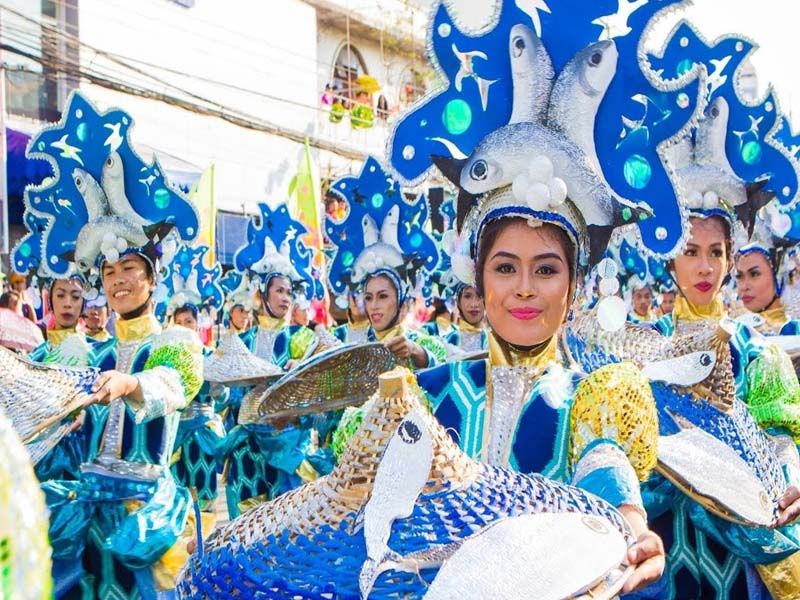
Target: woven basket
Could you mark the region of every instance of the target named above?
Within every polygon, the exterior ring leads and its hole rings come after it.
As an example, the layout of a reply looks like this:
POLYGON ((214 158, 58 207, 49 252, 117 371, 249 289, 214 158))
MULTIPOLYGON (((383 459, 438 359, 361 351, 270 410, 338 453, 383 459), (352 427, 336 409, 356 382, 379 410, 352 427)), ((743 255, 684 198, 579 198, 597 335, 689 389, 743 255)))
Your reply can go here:
POLYGON ((214 353, 204 359, 204 379, 209 382, 222 384, 233 387, 246 387, 271 382, 281 377, 285 373, 280 367, 266 360, 260 358, 250 352, 238 335, 231 332, 222 337, 217 348, 214 353))

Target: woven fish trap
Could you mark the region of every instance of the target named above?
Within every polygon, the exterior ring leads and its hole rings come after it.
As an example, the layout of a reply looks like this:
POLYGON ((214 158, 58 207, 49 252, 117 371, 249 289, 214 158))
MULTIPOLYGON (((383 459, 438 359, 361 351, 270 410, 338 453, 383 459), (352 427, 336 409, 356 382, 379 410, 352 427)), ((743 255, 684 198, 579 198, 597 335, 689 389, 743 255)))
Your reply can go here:
POLYGON ((232 387, 246 387, 263 384, 274 381, 283 375, 284 371, 276 365, 253 354, 236 333, 227 333, 221 340, 215 352, 204 359, 204 379, 209 382, 222 384, 232 387))
MULTIPOLYGON (((368 534, 364 507, 381 491, 374 488, 386 452, 411 414, 430 435, 432 458, 425 483, 419 491, 411 517, 395 520, 391 528, 391 549, 404 555, 449 549, 505 518, 541 512, 607 515, 628 541, 633 541, 621 516, 603 502, 575 488, 566 487, 538 475, 530 476, 476 462, 463 454, 444 428, 425 410, 421 392, 410 372, 399 369, 380 377, 380 392, 366 412, 361 426, 349 441, 335 470, 328 476, 258 506, 213 533, 198 552, 192 556, 180 576, 177 589, 180 598, 256 597, 259 593, 271 598, 359 597, 359 573, 367 559, 365 539, 368 534)), ((419 573, 385 572, 370 594, 370 598, 421 598, 434 572, 428 569, 425 581, 419 573)), ((608 598, 604 590, 618 590, 629 570, 604 580, 591 598, 608 598)))
POLYGON ((36 443, 29 447, 35 463, 68 432, 69 428, 63 422, 70 414, 86 406, 91 389, 99 371, 92 368, 70 368, 33 362, 5 348, 0 348, 0 409, 7 414, 23 443, 36 443))
POLYGON ((291 418, 314 413, 336 410, 349 406, 360 406, 377 391, 379 375, 394 367, 395 362, 392 353, 381 343, 339 346, 319 353, 303 363, 266 389, 260 396, 252 395, 247 404, 243 401, 240 413, 240 422, 258 423, 276 419, 291 418))

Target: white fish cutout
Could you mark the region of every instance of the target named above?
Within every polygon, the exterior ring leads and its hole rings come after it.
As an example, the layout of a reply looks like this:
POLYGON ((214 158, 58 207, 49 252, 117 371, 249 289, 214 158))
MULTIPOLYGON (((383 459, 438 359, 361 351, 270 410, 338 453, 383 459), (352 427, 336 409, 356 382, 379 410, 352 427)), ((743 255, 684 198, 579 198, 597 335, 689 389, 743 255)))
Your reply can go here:
POLYGON ((124 168, 120 155, 113 151, 107 158, 103 167, 102 178, 102 186, 106 193, 109 204, 114 213, 136 225, 145 226, 151 224, 147 220, 140 216, 133 208, 125 193, 124 180, 124 168))
POLYGON ((398 240, 399 217, 400 209, 399 205, 395 204, 388 212, 382 224, 380 238, 382 242, 394 248, 399 252, 403 253, 398 240))
POLYGON ((755 313, 746 313, 739 316, 734 320, 747 326, 756 329, 764 325, 765 321, 761 316, 755 313))
POLYGON ((714 511, 722 516, 731 513, 730 520, 760 527, 771 527, 776 520, 776 507, 770 499, 770 495, 762 482, 751 469, 731 447, 699 428, 691 427, 673 435, 660 436, 658 448, 659 471, 682 488, 690 488, 695 495, 710 499, 713 504, 722 509, 714 511))
POLYGON ((506 518, 465 541, 443 565, 425 596, 425 600, 455 600, 463 598, 508 598, 512 589, 514 598, 535 598, 539 600, 561 600, 589 592, 599 584, 604 588, 602 597, 609 598, 618 592, 626 578, 617 573, 609 579, 617 580, 615 589, 605 589, 604 580, 596 581, 597 573, 612 573, 625 559, 627 544, 624 536, 607 519, 573 513, 544 513, 506 518))
POLYGON ((642 373, 647 379, 685 387, 691 386, 701 382, 708 378, 713 371, 716 363, 716 352, 712 351, 696 352, 668 359, 646 363, 642 367, 642 373))
POLYGON ((359 582, 362 598, 367 598, 380 571, 380 564, 393 556, 388 544, 394 520, 410 517, 417 499, 429 478, 433 455, 432 439, 424 419, 418 410, 413 410, 403 420, 386 448, 376 474, 372 494, 364 509, 364 533, 368 558, 362 567, 359 582))
POLYGON ((551 59, 539 37, 525 25, 517 24, 510 31, 509 51, 511 62, 513 85, 513 109, 509 123, 528 122, 545 122, 553 82, 555 75, 551 59))
POLYGON ((553 129, 562 133, 582 150, 598 174, 603 177, 596 151, 594 136, 594 125, 599 107, 617 71, 618 52, 614 41, 603 41, 591 45, 580 52, 568 63, 559 76, 553 88, 548 115, 548 126, 553 129))

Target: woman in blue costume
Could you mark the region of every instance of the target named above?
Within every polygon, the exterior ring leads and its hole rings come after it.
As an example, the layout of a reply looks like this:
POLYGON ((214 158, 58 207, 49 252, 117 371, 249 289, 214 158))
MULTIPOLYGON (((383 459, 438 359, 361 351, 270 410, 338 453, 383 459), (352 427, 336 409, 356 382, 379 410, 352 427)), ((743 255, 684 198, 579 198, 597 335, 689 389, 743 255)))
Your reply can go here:
MULTIPOLYGON (((722 328, 730 335, 728 343, 718 349, 717 361, 730 360, 730 370, 724 371, 735 385, 735 398, 744 403, 757 424, 770 435, 788 478, 776 525, 791 523, 798 511, 797 467, 800 462, 795 446, 800 437, 800 387, 788 356, 745 325, 728 319, 720 290, 733 269, 733 242, 738 226, 751 230, 755 214, 775 196, 765 190, 783 190, 780 162, 791 165, 780 153, 771 153, 756 170, 734 169, 738 158, 726 152, 726 140, 735 138, 732 123, 742 107, 734 88, 722 88, 712 95, 710 104, 696 130, 694 143, 688 138, 672 147, 668 159, 676 170, 676 179, 688 213, 688 239, 681 253, 667 264, 678 292, 672 314, 661 318, 654 327, 677 344, 708 331, 709 337, 722 328), (762 170, 772 167, 774 176, 765 182, 761 177, 762 170)), ((646 498, 652 526, 664 538, 668 551, 667 572, 660 583, 641 595, 646 598, 714 597, 719 598, 766 598, 762 583, 774 598, 791 598, 800 587, 800 532, 796 526, 767 529, 735 525, 713 516, 693 500, 680 494, 659 476, 648 482, 646 498)), ((669 47, 680 46, 674 39, 669 47)))
MULTIPOLYGON (((312 251, 300 240, 306 228, 290 216, 287 206, 283 204, 273 210, 261 203, 260 227, 251 222, 248 228, 248 243, 237 251, 234 260, 237 271, 252 282, 262 311, 256 326, 240 335, 246 346, 258 357, 272 362, 281 367, 287 367, 289 362, 303 359, 317 337, 311 328, 287 325, 287 317, 296 295, 302 294, 310 301, 317 293, 320 285, 311 275, 312 251)), ((239 414, 238 425, 230 430, 220 452, 225 461, 226 496, 230 518, 235 518, 242 510, 271 499, 314 479, 329 468, 329 460, 318 461, 317 433, 310 419, 302 419, 298 422, 268 425, 249 422, 243 410, 239 414)))
MULTIPOLYGON (((185 487, 195 490, 202 511, 211 512, 218 494, 217 478, 218 468, 216 457, 220 445, 225 436, 225 429, 221 418, 215 411, 217 402, 224 403, 229 392, 223 386, 212 384, 206 381, 195 398, 181 413, 179 426, 175 442, 175 451, 172 461, 172 471, 178 482, 185 487)), ((223 295, 218 283, 222 268, 218 263, 209 268, 205 264, 204 257, 209 249, 205 246, 190 248, 185 246, 180 248, 167 270, 172 275, 166 279, 172 284, 169 303, 166 312, 174 324, 198 333, 200 310, 222 307, 223 295)), ((210 355, 212 350, 204 346, 203 351, 204 356, 210 355)))
POLYGON ((410 202, 404 199, 398 184, 390 179, 376 159, 369 157, 365 163, 359 176, 349 176, 338 179, 331 187, 330 192, 345 200, 349 209, 342 220, 327 218, 326 235, 337 251, 330 264, 328 278, 335 295, 342 295, 346 292, 363 291, 365 310, 370 324, 366 341, 385 343, 398 361, 407 363, 413 369, 431 367, 446 360, 446 349, 441 341, 423 332, 405 328, 403 322, 415 287, 424 284, 438 263, 438 254, 434 240, 423 229, 428 217, 428 205, 423 195, 410 202))
POLYGON ((158 283, 160 242, 173 229, 182 240, 189 241, 198 233, 199 219, 190 202, 168 186, 158 165, 145 164, 127 142, 132 119, 120 109, 99 113, 82 95, 72 94, 61 122, 44 130, 32 139, 29 154, 52 162, 59 177, 26 192, 27 209, 51 215, 43 238, 48 272, 55 278, 67 272, 69 259, 104 291, 111 309, 117 314, 116 337, 111 341, 116 358, 115 369, 102 372, 95 383, 91 402, 108 406, 108 416, 96 458, 81 467, 78 481, 55 480, 42 484, 51 513, 50 529, 57 597, 114 598, 155 598, 158 591, 173 588, 176 573, 173 547, 186 526, 191 504, 188 490, 176 484, 168 467, 181 411, 198 392, 202 381, 201 343, 195 334, 177 327, 163 332, 153 313, 152 295, 158 283), (144 186, 138 181, 146 171, 153 175, 153 184, 144 186), (55 205, 45 200, 56 193, 63 201, 55 205), (58 150, 59 142, 69 144, 70 152, 58 150))
POLYGON ((751 324, 758 332, 769 336, 780 335, 800 335, 800 321, 788 315, 782 298, 786 285, 788 274, 784 268, 785 253, 798 242, 791 237, 792 221, 790 215, 782 215, 775 206, 771 205, 766 208, 770 218, 766 220, 758 219, 751 241, 737 251, 736 258, 736 269, 735 274, 739 298, 746 309, 753 315, 758 316, 751 324), (780 228, 780 232, 774 230, 780 228))
MULTIPOLYGON (((75 367, 95 367, 105 370, 114 369, 115 357, 112 344, 96 341, 77 331, 77 326, 84 304, 84 279, 78 272, 72 272, 69 277, 47 281, 48 300, 55 326, 47 330, 47 340, 28 355, 32 361, 75 367)), ((41 481, 56 479, 78 479, 81 464, 94 458, 98 449, 99 437, 104 425, 107 409, 97 404, 87 408, 75 424, 76 430, 64 437, 55 448, 36 464, 35 471, 41 481)), ((35 254, 23 251, 27 256, 19 254, 21 246, 31 243, 29 239, 23 239, 15 250, 15 264, 21 266, 35 254)))

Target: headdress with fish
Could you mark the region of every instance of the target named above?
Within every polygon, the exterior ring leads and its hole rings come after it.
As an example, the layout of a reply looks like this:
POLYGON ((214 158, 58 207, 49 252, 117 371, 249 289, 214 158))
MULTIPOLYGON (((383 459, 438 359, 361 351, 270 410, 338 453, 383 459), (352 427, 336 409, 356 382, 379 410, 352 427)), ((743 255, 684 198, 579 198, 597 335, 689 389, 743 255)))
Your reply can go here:
POLYGON ((660 156, 660 148, 688 131, 703 109, 700 91, 704 76, 702 65, 688 70, 680 80, 665 82, 650 68, 639 49, 657 12, 682 4, 677 1, 641 2, 620 11, 621 3, 572 1, 524 3, 508 0, 498 3, 498 12, 490 23, 478 31, 465 31, 444 3, 438 4, 429 33, 432 63, 444 80, 444 86, 423 100, 397 122, 389 147, 392 169, 403 181, 419 182, 434 164, 459 188, 458 227, 469 229, 475 247, 484 226, 495 218, 517 216, 563 227, 582 251, 581 262, 588 267, 601 259, 613 228, 623 225, 635 226, 649 252, 666 257, 676 252, 683 240, 683 212, 660 156), (646 201, 659 197, 659 226, 650 221, 653 211, 646 201))
POLYGON ((181 246, 172 261, 167 267, 167 273, 165 279, 169 299, 166 309, 166 316, 172 316, 176 310, 188 305, 197 310, 209 307, 222 308, 224 294, 219 284, 222 273, 222 267, 217 262, 210 266, 206 265, 206 258, 209 251, 209 246, 190 247, 186 246, 181 246))
POLYGON ((198 216, 191 202, 180 192, 169 185, 157 159, 149 164, 142 160, 129 143, 128 135, 134 121, 125 111, 114 109, 101 113, 79 92, 72 93, 59 123, 48 126, 31 138, 27 151, 27 157, 47 160, 53 168, 54 176, 45 180, 41 185, 27 187, 24 198, 26 210, 37 218, 42 227, 30 231, 15 248, 15 270, 25 269, 23 262, 37 254, 41 260, 37 268, 53 278, 60 278, 69 273, 72 263, 95 284, 98 280, 97 273, 103 262, 115 263, 126 254, 135 253, 146 259, 157 274, 162 240, 173 230, 182 241, 192 241, 198 233, 198 216))
POLYGON ((258 304, 256 295, 259 285, 258 281, 252 280, 247 272, 241 272, 234 270, 230 270, 220 279, 220 284, 225 296, 225 311, 229 314, 234 307, 239 306, 243 307, 248 312, 252 312, 258 308, 258 304))
POLYGON ((247 274, 251 282, 256 284, 258 290, 265 292, 274 277, 281 276, 289 280, 298 299, 307 302, 322 296, 322 285, 312 272, 313 252, 302 239, 307 230, 302 223, 292 218, 285 203, 273 209, 264 203, 259 203, 260 214, 258 223, 253 219, 248 223, 247 234, 247 244, 236 251, 233 264, 238 272, 247 274))
POLYGON ((715 215, 726 219, 734 236, 740 223, 748 237, 753 235, 757 212, 774 199, 782 211, 796 205, 800 182, 800 163, 790 149, 774 136, 785 123, 776 98, 771 88, 763 99, 753 102, 743 98, 740 83, 744 64, 756 47, 753 43, 739 36, 726 36, 711 43, 705 41, 689 22, 683 21, 673 30, 660 55, 649 57, 653 67, 665 78, 680 77, 684 70, 703 65, 710 75, 702 93, 708 104, 705 114, 691 137, 687 136, 665 154, 668 165, 676 171, 676 182, 691 215, 705 217, 715 215))
POLYGON ((342 295, 346 291, 360 289, 372 276, 383 275, 388 276, 397 289, 401 304, 414 288, 426 286, 439 261, 439 257, 435 241, 425 229, 429 214, 428 204, 424 194, 408 201, 397 182, 387 174, 376 159, 368 157, 358 177, 348 176, 336 180, 329 190, 348 204, 347 214, 340 221, 327 217, 326 235, 337 251, 329 264, 328 279, 335 295, 342 295))

